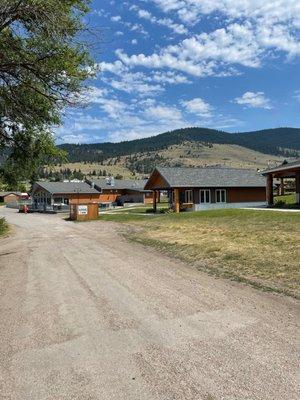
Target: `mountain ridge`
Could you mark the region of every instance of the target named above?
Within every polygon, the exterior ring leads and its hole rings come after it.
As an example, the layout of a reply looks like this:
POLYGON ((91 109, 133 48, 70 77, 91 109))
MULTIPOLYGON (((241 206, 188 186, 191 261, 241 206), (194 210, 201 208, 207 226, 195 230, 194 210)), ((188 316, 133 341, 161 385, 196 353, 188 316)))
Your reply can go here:
POLYGON ((256 131, 229 133, 224 131, 198 127, 191 127, 165 132, 155 136, 127 141, 123 141, 115 143, 109 142, 86 144, 62 144, 58 146, 66 151, 70 162, 102 162, 107 159, 127 155, 157 151, 186 142, 195 142, 217 144, 224 144, 237 145, 267 154, 291 157, 297 157, 300 153, 300 128, 294 128, 286 127, 267 129, 256 131))

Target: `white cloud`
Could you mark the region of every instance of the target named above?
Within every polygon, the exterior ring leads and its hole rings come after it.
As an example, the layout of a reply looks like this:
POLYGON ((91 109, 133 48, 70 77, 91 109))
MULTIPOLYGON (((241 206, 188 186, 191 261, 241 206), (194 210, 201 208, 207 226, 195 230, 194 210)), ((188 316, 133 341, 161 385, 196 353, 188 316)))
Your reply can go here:
POLYGON ((262 108, 267 109, 269 110, 273 108, 270 103, 270 100, 266 97, 265 96, 264 92, 253 92, 247 91, 249 92, 246 92, 240 97, 235 98, 234 102, 241 105, 244 105, 251 108, 262 108))
POLYGON ((159 64, 169 68, 174 68, 174 64, 181 63, 180 70, 184 70, 197 76, 203 76, 203 63, 209 60, 214 62, 223 71, 230 64, 234 64, 257 68, 261 66, 267 57, 277 56, 281 52, 285 53, 288 58, 293 58, 300 55, 299 31, 300 27, 300 0, 294 0, 213 0, 151 0, 164 12, 172 15, 176 14, 186 24, 196 24, 204 17, 221 13, 224 27, 208 33, 196 34, 176 45, 167 47, 151 55, 138 55, 130 60, 134 62, 145 62, 156 64, 156 68, 160 68, 159 64))
POLYGON ((186 76, 181 74, 177 74, 172 71, 162 72, 158 71, 154 71, 150 73, 134 72, 130 72, 130 68, 122 63, 119 59, 113 63, 108 63, 104 62, 97 64, 97 68, 101 71, 103 76, 102 78, 103 82, 115 89, 124 91, 128 93, 137 94, 142 96, 149 95, 155 95, 165 90, 165 84, 177 84, 190 83, 186 76), (112 78, 110 74, 116 75, 116 78, 112 78))
POLYGON ((133 39, 131 42, 131 44, 135 45, 139 42, 135 39, 133 39))
POLYGON ((154 16, 148 11, 143 9, 139 9, 136 5, 130 8, 133 9, 138 12, 137 13, 140 18, 145 19, 149 21, 154 24, 167 27, 177 34, 188 34, 188 31, 186 27, 182 24, 175 23, 172 19, 168 18, 157 18, 154 16))
POLYGON ((163 105, 156 105, 158 106, 153 106, 148 108, 145 113, 148 116, 153 117, 156 119, 160 121, 167 121, 176 123, 177 122, 182 120, 182 115, 180 110, 174 107, 171 107, 163 105))
POLYGON ((111 19, 112 22, 120 22, 122 18, 120 17, 122 16, 117 15, 119 16, 112 16, 111 19))
POLYGON ((218 12, 232 19, 243 18, 263 18, 267 21, 271 20, 274 22, 291 20, 295 26, 299 27, 300 21, 300 4, 298 0, 219 0, 152 0, 160 9, 167 13, 172 12, 176 12, 179 18, 186 23, 196 23, 202 15, 207 15, 218 12))
POLYGON ((189 113, 192 113, 201 117, 207 118, 212 116, 213 107, 202 99, 200 98, 194 98, 194 99, 187 101, 183 101, 182 103, 183 105, 189 113))

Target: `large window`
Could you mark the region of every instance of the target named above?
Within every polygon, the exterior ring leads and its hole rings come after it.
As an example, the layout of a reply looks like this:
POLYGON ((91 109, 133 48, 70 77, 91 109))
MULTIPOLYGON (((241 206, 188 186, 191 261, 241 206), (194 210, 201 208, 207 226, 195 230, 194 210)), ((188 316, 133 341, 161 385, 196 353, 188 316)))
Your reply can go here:
POLYGON ((199 191, 200 203, 210 203, 211 201, 211 197, 210 190, 208 189, 202 189, 199 191))
POLYGON ((193 203, 193 190, 185 190, 185 203, 193 203))
POLYGON ((220 189, 216 190, 216 203, 226 203, 226 190, 224 189, 220 189))

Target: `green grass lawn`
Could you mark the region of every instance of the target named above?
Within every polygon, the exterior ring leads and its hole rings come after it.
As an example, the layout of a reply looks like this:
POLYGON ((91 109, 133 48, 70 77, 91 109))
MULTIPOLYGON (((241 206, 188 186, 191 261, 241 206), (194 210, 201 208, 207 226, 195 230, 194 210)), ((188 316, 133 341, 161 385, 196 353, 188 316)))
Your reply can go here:
POLYGON ((8 228, 8 224, 7 224, 5 219, 4 218, 0 218, 0 236, 5 234, 6 232, 7 234, 8 228))
POLYGON ((274 202, 275 206, 279 206, 283 208, 298 208, 296 204, 296 195, 294 192, 293 194, 289 194, 282 196, 274 196, 274 202))
POLYGON ((299 271, 300 249, 300 213, 288 213, 272 211, 236 210, 215 210, 213 211, 190 212, 177 214, 157 214, 151 217, 145 213, 127 213, 102 215, 100 219, 130 224, 138 228, 128 235, 129 239, 143 244, 152 246, 171 255, 193 264, 198 268, 213 274, 241 281, 268 290, 276 291, 300 297, 300 280, 299 271))

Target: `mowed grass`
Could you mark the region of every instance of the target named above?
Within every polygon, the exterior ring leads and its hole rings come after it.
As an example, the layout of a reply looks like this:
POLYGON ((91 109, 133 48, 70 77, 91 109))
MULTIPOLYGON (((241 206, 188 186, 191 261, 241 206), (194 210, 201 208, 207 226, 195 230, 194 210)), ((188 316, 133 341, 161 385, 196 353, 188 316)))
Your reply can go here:
POLYGON ((8 229, 8 225, 5 219, 4 218, 0 218, 0 236, 5 235, 3 234, 7 233, 8 229))
POLYGON ((140 214, 128 213, 105 215, 102 219, 128 223, 137 228, 133 233, 128 233, 128 238, 142 244, 149 245, 189 263, 194 264, 197 268, 216 275, 244 282, 263 289, 281 292, 298 297, 300 292, 300 213, 271 211, 237 210, 217 210, 211 211, 194 212, 151 216, 140 214))
POLYGON ((279 202, 285 202, 287 204, 296 204, 296 194, 294 193, 292 194, 291 194, 280 196, 275 196, 274 199, 275 204, 279 202))

